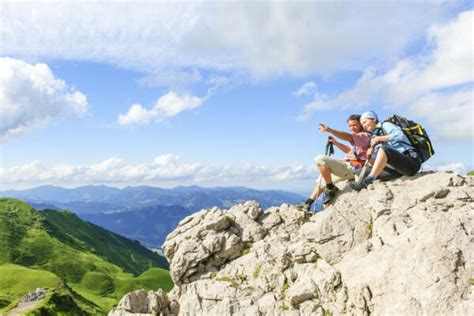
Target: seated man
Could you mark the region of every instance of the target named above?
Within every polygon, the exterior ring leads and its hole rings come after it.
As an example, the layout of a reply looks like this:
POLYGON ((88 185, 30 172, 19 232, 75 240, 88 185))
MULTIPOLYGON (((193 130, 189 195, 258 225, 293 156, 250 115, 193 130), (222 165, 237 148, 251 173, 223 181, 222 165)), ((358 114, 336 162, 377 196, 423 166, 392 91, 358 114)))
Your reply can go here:
POLYGON ((373 182, 376 178, 380 176, 383 171, 391 170, 396 175, 407 175, 412 176, 417 173, 421 166, 421 160, 418 153, 403 132, 401 128, 389 122, 380 123, 377 116, 373 111, 363 113, 361 117, 361 122, 365 130, 371 133, 371 146, 367 153, 371 155, 373 151, 375 160, 369 175, 357 182, 352 182, 348 184, 354 190, 359 191, 373 182), (391 168, 385 168, 389 164, 391 168))
POLYGON ((312 204, 323 191, 326 193, 323 203, 329 203, 339 190, 334 184, 335 182, 354 179, 356 172, 364 163, 367 157, 367 149, 369 148, 370 134, 364 131, 359 121, 360 115, 351 115, 347 121, 350 133, 331 129, 327 125, 321 124, 319 132, 329 132, 338 138, 349 142, 351 146, 346 145, 339 142, 330 136, 327 140, 334 144, 347 155, 340 161, 324 155, 318 155, 315 160, 318 169, 321 175, 317 181, 317 184, 309 198, 302 205, 305 210, 310 210, 312 204))

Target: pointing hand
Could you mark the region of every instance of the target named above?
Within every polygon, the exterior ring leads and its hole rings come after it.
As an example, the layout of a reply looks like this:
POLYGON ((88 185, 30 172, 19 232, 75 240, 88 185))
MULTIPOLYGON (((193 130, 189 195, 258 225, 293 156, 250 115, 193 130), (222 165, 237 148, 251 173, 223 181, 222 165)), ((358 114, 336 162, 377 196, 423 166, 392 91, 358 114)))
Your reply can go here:
POLYGON ((326 124, 318 124, 320 125, 319 130, 319 132, 328 132, 329 128, 326 124))

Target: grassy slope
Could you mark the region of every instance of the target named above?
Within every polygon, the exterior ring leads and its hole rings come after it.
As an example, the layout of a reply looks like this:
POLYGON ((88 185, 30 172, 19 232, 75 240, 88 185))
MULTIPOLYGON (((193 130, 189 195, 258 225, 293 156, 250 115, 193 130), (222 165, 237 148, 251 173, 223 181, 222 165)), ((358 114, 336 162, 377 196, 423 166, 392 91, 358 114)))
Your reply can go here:
POLYGON ((65 243, 76 249, 88 251, 94 253, 108 261, 121 267, 126 271, 138 275, 149 268, 154 267, 168 268, 168 264, 165 258, 143 247, 138 243, 114 233, 88 222, 83 221, 73 213, 68 211, 43 210, 41 213, 45 216, 46 220, 45 224, 50 234, 65 243))
POLYGON ((42 223, 42 219, 40 214, 26 204, 12 199, 0 199, 0 250, 0 263, 7 262, 11 262, 18 254, 17 248, 30 229, 38 228, 42 223))
POLYGON ((172 290, 173 284, 168 271, 158 268, 150 268, 141 275, 135 278, 130 274, 125 273, 116 275, 112 280, 105 275, 99 273, 93 272, 88 273, 83 279, 81 283, 73 286, 74 290, 78 292, 82 296, 87 299, 94 302, 100 306, 103 306, 105 310, 109 310, 127 293, 134 290, 143 288, 147 291, 157 289, 157 285, 164 290, 167 291, 172 290))
MULTIPOLYGON (((49 271, 67 283, 77 294, 74 298, 88 310, 94 310, 93 304, 97 304, 103 312, 108 311, 126 292, 139 288, 154 289, 161 287, 169 290, 172 286, 168 271, 155 268, 146 270, 147 266, 143 267, 144 274, 136 278, 130 273, 123 272, 122 268, 105 260, 89 251, 97 252, 97 249, 85 242, 76 238, 74 233, 67 233, 66 229, 54 232, 53 225, 42 215, 21 201, 10 199, 0 199, 0 250, 0 264, 12 263, 36 269, 36 273, 49 271), (58 237, 65 237, 66 243, 62 242, 58 237)), ((20 289, 14 287, 15 282, 4 283, 10 285, 0 289, 0 297, 7 296, 9 301, 18 299, 27 292, 35 289, 34 284, 20 289)), ((52 303, 44 308, 54 311, 54 301, 66 303, 67 299, 62 299, 66 290, 62 289, 57 295, 51 298, 52 303)), ((8 268, 8 265, 2 265, 0 269, 0 275, 4 275, 8 268)), ((88 233, 83 230, 79 235, 88 233)), ((14 278, 19 274, 15 273, 14 278)))
POLYGON ((466 175, 473 176, 474 176, 474 170, 470 172, 466 175))
POLYGON ((91 315, 104 314, 104 310, 91 301, 86 300, 69 287, 56 275, 48 271, 32 269, 17 265, 11 264, 0 265, 0 312, 6 311, 14 308, 21 298, 27 293, 39 287, 48 289, 48 293, 46 297, 29 315, 91 315))
POLYGON ((51 289, 57 287, 61 280, 54 274, 50 272, 35 270, 12 264, 6 264, 4 265, 0 265, 0 311, 7 306, 26 293, 39 287, 51 289))

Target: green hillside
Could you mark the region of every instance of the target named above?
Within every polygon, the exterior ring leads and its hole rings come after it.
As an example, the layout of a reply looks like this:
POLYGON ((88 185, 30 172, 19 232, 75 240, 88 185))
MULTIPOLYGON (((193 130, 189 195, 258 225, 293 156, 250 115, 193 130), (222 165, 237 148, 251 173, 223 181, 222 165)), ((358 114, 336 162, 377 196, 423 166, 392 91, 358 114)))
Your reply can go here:
POLYGON ((88 222, 82 220, 72 212, 66 211, 44 210, 40 212, 46 219, 46 228, 51 235, 74 248, 83 251, 94 253, 106 260, 121 267, 126 271, 138 275, 147 269, 153 267, 159 267, 168 269, 168 264, 165 258, 143 247, 137 242, 133 241, 88 222))
POLYGON ((94 303, 83 298, 65 284, 61 279, 51 272, 32 269, 12 264, 0 265, 0 312, 4 310, 9 310, 14 307, 20 298, 25 294, 37 288, 44 288, 48 289, 48 293, 45 299, 29 315, 55 315, 59 314, 68 315, 88 315, 103 314, 103 310, 94 303))
POLYGON ((470 172, 466 175, 470 176, 474 176, 474 170, 470 172))
POLYGON ((39 287, 48 288, 48 289, 57 287, 61 280, 54 274, 50 272, 34 270, 12 264, 0 265, 0 310, 9 304, 17 298, 30 291, 39 287))
POLYGON ((159 268, 163 263, 163 259, 136 243, 81 220, 71 213, 63 211, 52 211, 38 212, 20 200, 0 198, 0 266, 0 276, 8 275, 10 279, 0 284, 0 311, 9 309, 23 295, 37 287, 46 287, 54 289, 51 303, 41 307, 52 311, 68 299, 59 299, 66 296, 72 297, 77 306, 90 314, 105 313, 127 292, 140 288, 169 290, 173 286, 168 271, 159 268), (29 273, 11 273, 10 269, 19 269, 29 267, 29 273), (33 280, 45 283, 39 286, 33 280))

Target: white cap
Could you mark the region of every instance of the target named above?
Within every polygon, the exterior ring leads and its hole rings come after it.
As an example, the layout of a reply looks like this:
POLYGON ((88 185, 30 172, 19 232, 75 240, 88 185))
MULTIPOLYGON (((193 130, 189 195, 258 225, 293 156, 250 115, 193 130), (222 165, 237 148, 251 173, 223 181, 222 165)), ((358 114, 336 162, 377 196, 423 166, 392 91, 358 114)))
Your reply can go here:
POLYGON ((361 115, 360 120, 367 119, 378 120, 377 114, 375 112, 371 111, 366 111, 368 112, 365 112, 361 115))

